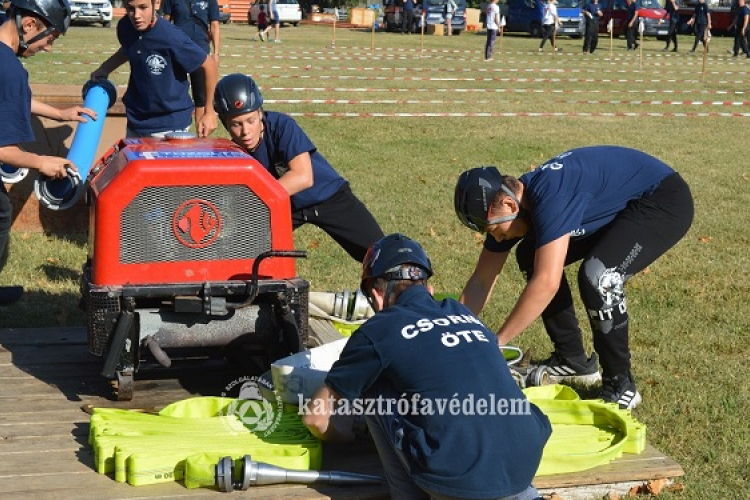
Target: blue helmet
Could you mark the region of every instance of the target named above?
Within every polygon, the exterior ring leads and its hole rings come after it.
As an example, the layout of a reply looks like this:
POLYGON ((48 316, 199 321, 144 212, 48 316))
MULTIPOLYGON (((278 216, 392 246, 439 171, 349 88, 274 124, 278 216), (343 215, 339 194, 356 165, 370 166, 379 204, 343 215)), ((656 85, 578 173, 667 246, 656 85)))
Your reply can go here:
POLYGON ((255 81, 250 77, 243 74, 235 73, 223 77, 217 84, 215 91, 214 104, 214 108, 221 120, 225 120, 229 118, 256 110, 262 107, 263 99, 259 89, 255 81))
POLYGON ((398 280, 426 280, 433 274, 431 263, 429 258, 419 243, 400 233, 395 233, 381 238, 370 247, 363 261, 362 283, 371 278, 381 278, 387 281, 398 280))
POLYGON ((465 171, 460 175, 455 188, 454 201, 455 212, 464 225, 476 231, 485 232, 488 225, 497 224, 515 219, 519 214, 517 213, 488 221, 489 211, 498 192, 502 191, 513 199, 518 205, 520 210, 521 204, 517 197, 505 183, 505 178, 495 166, 482 166, 465 171))

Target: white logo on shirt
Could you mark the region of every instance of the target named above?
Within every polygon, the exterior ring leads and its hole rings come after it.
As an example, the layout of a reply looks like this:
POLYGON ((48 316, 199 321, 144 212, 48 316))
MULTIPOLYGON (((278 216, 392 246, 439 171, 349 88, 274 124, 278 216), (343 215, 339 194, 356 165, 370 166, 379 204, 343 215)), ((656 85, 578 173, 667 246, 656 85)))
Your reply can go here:
POLYGON ((167 63, 165 59, 161 56, 157 54, 152 54, 146 58, 146 63, 152 75, 161 75, 166 67, 167 63))

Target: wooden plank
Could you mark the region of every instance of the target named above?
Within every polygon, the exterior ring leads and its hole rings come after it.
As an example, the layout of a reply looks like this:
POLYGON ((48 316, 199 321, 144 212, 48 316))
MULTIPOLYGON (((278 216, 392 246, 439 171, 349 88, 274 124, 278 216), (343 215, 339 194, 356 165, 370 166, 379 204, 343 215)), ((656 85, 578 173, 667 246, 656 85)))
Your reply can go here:
POLYGON ((577 473, 543 476, 535 477, 534 484, 539 488, 554 488, 574 486, 624 482, 677 477, 684 475, 684 471, 679 464, 652 446, 648 444, 643 453, 638 455, 630 454, 625 454, 620 458, 613 462, 590 470, 577 473))
MULTIPOLYGON (((33 332, 0 330, 0 499, 57 500, 61 498, 72 500, 155 499, 168 498, 218 498, 223 494, 209 490, 188 490, 178 483, 134 488, 94 472, 92 452, 87 443, 90 416, 81 410, 82 405, 118 408, 160 408, 170 403, 196 395, 217 395, 237 376, 237 370, 230 367, 206 370, 195 364, 171 371, 143 370, 136 374, 134 400, 129 402, 112 401, 110 382, 99 374, 103 360, 88 353, 84 329, 41 329, 33 332)), ((642 455, 625 455, 613 463, 582 473, 538 477, 534 483, 542 491, 566 491, 566 496, 574 500, 580 492, 619 491, 629 484, 660 478, 673 478, 685 474, 679 464, 649 445, 642 455)), ((259 488, 239 494, 244 498, 271 499, 286 498, 308 499, 389 498, 384 486, 348 488, 322 487, 311 488, 298 485, 259 488)), ((372 443, 357 443, 356 446, 325 446, 323 469, 382 474, 382 467, 372 443)))
POLYGON ((27 345, 78 344, 87 344, 86 328, 80 327, 60 327, 58 328, 34 328, 12 329, 4 329, 0 330, 0 345, 5 346, 27 345))

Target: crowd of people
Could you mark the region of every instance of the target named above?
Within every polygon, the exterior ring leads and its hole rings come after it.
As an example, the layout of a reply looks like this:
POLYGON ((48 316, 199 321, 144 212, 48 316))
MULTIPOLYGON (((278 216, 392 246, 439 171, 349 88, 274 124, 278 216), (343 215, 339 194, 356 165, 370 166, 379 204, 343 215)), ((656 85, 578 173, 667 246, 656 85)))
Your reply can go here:
MULTIPOLYGON (((293 118, 264 108, 259 86, 251 76, 233 73, 218 80, 220 39, 211 1, 199 11, 187 11, 184 4, 167 0, 161 19, 152 0, 126 0, 126 16, 117 23, 119 49, 90 74, 93 80, 104 78, 127 61, 132 69, 125 97, 128 137, 159 137, 194 126, 200 136, 210 136, 219 120, 234 142, 268 170, 291 197, 293 228, 309 223, 320 227, 363 267, 360 287, 376 314, 354 333, 310 404, 326 409, 330 400, 369 398, 398 400, 495 397, 524 402, 525 397, 513 379, 497 346, 513 341, 540 318, 555 350, 542 362, 555 382, 601 383, 600 398, 624 409, 634 409, 642 400, 633 375, 629 338, 629 306, 624 288, 631 279, 674 246, 689 230, 695 213, 690 189, 680 175, 662 161, 639 150, 612 146, 593 146, 564 151, 519 177, 501 174, 496 167, 474 167, 459 174, 454 187, 454 208, 460 223, 484 237, 484 244, 459 298, 436 301, 429 280, 433 274, 432 263, 422 245, 399 232, 385 236, 378 222, 293 118), (479 318, 512 251, 526 283, 505 321, 494 332, 479 318), (594 353, 586 352, 564 268, 578 262, 578 286, 593 337, 594 353)), ((530 403, 520 414, 426 414, 408 411, 385 411, 365 418, 381 460, 393 498, 494 498, 508 500, 532 500, 540 497, 531 484, 551 431, 549 419, 530 403)), ((84 121, 98 118, 92 110, 77 106, 62 110, 34 101, 20 58, 51 50, 55 39, 66 32, 72 14, 66 0, 12 0, 8 20, 0 26, 0 117, 0 161, 15 167, 36 169, 49 177, 63 177, 77 167, 65 158, 39 156, 22 150, 18 144, 34 140, 30 124, 31 113, 60 120, 84 121)), ((352 429, 338 424, 330 411, 306 413, 305 424, 320 439, 350 440, 352 429)), ((0 184, 0 256, 6 257, 12 211, 5 187, 0 184)), ((0 288, 0 306, 18 300, 22 292, 18 287, 0 288)), ((498 25, 497 0, 490 0, 488 27, 498 25)), ((596 39, 593 35, 584 41, 587 51, 595 51, 596 39)), ((587 18, 599 16, 596 0, 592 0, 587 18)), ((494 40, 489 34, 485 58, 491 59, 494 40)), ((696 12, 695 24, 711 28, 696 12)))

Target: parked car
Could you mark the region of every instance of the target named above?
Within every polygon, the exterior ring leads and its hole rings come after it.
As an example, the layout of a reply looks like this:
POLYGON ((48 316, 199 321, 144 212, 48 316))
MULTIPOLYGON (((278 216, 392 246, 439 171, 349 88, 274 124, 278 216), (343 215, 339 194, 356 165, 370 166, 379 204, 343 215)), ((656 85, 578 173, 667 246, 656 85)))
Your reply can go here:
MULTIPOLYGON (((297 27, 302 18, 302 9, 297 0, 277 0, 277 8, 279 15, 281 24, 287 23, 297 27)), ((250 24, 257 24, 258 13, 260 12, 259 5, 263 5, 268 16, 268 4, 266 0, 260 0, 251 6, 250 11, 249 20, 250 24)))
MULTIPOLYGON (((543 15, 543 0, 506 0, 507 9, 505 32, 523 32, 528 33, 533 37, 541 37, 541 31, 543 15)), ((579 39, 585 32, 585 23, 582 12, 581 0, 559 0, 557 6, 558 16, 561 22, 556 31, 558 35, 568 35, 579 39)))
POLYGON ((230 5, 228 4, 224 4, 219 6, 220 10, 220 20, 219 18, 220 23, 225 24, 229 24, 231 21, 231 14, 230 5))
MULTIPOLYGON (((668 24, 665 20, 666 12, 662 7, 659 0, 637 0, 637 13, 644 23, 644 36, 655 36, 659 38, 665 37, 668 33, 668 24)), ((613 27, 613 36, 619 36, 624 34, 626 26, 627 14, 627 7, 626 0, 602 0, 601 5, 602 15, 600 18, 599 32, 602 33, 607 33, 607 25, 611 18, 613 27)))
POLYGON ((109 28, 111 24, 113 12, 112 5, 109 0, 73 0, 70 2, 71 10, 71 24, 84 24, 101 23, 105 28, 109 28))

